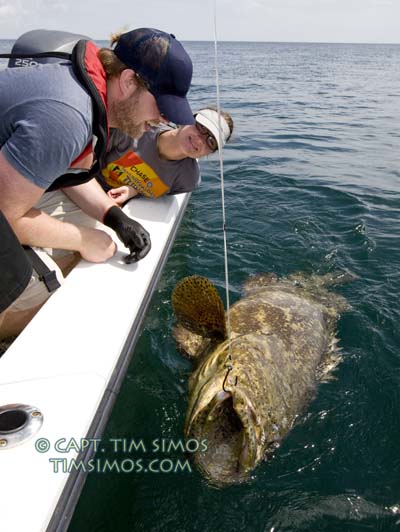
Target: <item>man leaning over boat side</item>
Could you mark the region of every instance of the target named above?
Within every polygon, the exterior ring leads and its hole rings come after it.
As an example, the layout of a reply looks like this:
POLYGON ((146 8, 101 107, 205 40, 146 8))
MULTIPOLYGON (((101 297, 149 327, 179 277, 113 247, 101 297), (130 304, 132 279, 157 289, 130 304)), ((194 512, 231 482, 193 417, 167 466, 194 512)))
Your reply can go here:
MULTIPOLYGON (((146 255, 150 248, 150 236, 142 226, 125 215, 112 199, 107 196, 95 180, 82 173, 65 174, 69 168, 88 168, 93 161, 92 147, 94 134, 99 138, 103 129, 106 138, 108 127, 116 127, 137 138, 152 124, 165 120, 183 124, 193 123, 193 116, 186 98, 191 83, 192 63, 181 44, 173 36, 157 30, 143 28, 117 36, 115 48, 98 50, 93 43, 88 42, 81 59, 88 82, 79 78, 69 63, 48 64, 18 69, 6 69, 0 72, 0 208, 21 243, 32 246, 65 249, 79 252, 87 261, 104 262, 116 252, 116 245, 108 234, 101 230, 62 222, 33 208, 46 190, 82 183, 64 190, 85 212, 113 228, 130 251, 131 260, 138 260, 146 255), (106 109, 105 117, 101 118, 101 109, 106 109)), ((4 283, 5 272, 0 271, 0 301, 7 297, 12 288, 4 283)))
MULTIPOLYGON (((176 128, 165 125, 152 128, 137 140, 116 129, 112 129, 104 167, 96 177, 112 198, 121 205, 130 198, 139 194, 149 197, 159 197, 165 194, 171 195, 192 191, 199 186, 201 180, 198 159, 210 155, 229 141, 234 127, 232 117, 222 110, 220 118, 215 108, 203 108, 195 114, 195 125, 187 125, 176 128), (122 176, 123 182, 130 182, 129 186, 122 186, 118 178, 122 176)), ((19 333, 35 314, 48 296, 45 286, 36 279, 36 283, 8 310, 6 322, 0 328, 0 339, 19 333)), ((48 214, 64 221, 72 221, 80 226, 95 227, 100 225, 96 220, 88 216, 60 190, 45 193, 36 206, 48 214)), ((68 273, 80 258, 62 250, 45 249, 57 264, 52 264, 58 280, 62 283, 64 273, 68 273)), ((36 253, 50 266, 45 250, 35 248, 36 253)))

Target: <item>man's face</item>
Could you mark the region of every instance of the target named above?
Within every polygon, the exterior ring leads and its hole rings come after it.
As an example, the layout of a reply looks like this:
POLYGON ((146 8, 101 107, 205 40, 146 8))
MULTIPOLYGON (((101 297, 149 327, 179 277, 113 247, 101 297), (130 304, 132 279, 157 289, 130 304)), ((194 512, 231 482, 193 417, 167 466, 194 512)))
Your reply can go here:
POLYGON ((153 95, 147 90, 137 85, 135 92, 125 100, 111 103, 113 115, 113 127, 116 127, 133 138, 140 138, 144 132, 148 130, 151 125, 157 124, 162 121, 162 118, 153 95))

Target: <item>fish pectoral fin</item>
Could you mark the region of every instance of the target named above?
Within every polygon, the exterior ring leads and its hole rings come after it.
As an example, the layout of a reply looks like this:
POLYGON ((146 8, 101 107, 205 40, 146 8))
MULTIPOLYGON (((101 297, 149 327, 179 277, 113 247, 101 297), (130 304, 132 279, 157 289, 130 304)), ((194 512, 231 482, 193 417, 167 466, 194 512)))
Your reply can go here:
POLYGON ((176 286, 172 294, 172 303, 175 314, 179 323, 189 331, 203 337, 225 339, 227 334, 226 329, 224 306, 216 288, 209 279, 199 276, 191 276, 183 279, 176 286))
POLYGON ((338 345, 338 341, 336 337, 332 337, 330 342, 328 348, 321 358, 320 364, 318 366, 316 374, 317 379, 321 382, 327 382, 332 380, 336 380, 336 376, 334 375, 334 371, 337 367, 343 358, 341 349, 338 345))
POLYGON ((195 359, 206 349, 207 345, 210 341, 210 339, 205 338, 202 336, 192 332, 186 328, 179 322, 173 329, 173 336, 177 343, 177 347, 180 352, 184 355, 190 359, 195 359))

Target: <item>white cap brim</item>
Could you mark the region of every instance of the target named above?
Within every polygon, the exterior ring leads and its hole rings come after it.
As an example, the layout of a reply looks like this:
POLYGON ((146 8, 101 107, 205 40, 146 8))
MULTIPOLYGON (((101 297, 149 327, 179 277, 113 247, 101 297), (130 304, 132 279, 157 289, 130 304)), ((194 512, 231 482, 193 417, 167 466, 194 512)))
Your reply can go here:
POLYGON ((219 147, 222 148, 230 137, 230 129, 228 124, 226 120, 221 113, 219 117, 218 112, 211 109, 201 109, 195 116, 195 121, 207 128, 217 141, 219 147), (221 135, 220 133, 219 122, 221 127, 221 135))

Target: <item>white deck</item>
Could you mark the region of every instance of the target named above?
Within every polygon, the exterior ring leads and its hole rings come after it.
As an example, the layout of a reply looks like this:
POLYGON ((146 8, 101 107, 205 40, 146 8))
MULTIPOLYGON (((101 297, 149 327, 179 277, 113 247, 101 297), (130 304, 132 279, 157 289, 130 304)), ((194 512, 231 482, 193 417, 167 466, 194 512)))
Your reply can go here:
MULTIPOLYGON (((151 235, 152 248, 149 254, 137 264, 126 265, 121 259, 126 252, 121 244, 116 256, 105 264, 92 264, 82 261, 68 277, 62 287, 53 295, 0 360, 0 406, 12 403, 25 403, 36 407, 43 413, 44 421, 40 432, 25 443, 14 448, 0 450, 0 472, 3 490, 0 499, 0 530, 6 532, 45 532, 68 479, 68 473, 55 473, 50 458, 77 458, 76 450, 63 455, 54 449, 55 442, 61 438, 78 442, 87 435, 133 325, 139 318, 140 307, 151 291, 166 249, 170 244, 187 202, 189 195, 184 194, 155 200, 136 199, 123 209, 144 225, 151 235), (34 449, 37 438, 45 438, 50 442, 51 450, 42 454, 34 449)), ((53 520, 51 530, 64 530, 63 525, 55 525, 53 520)))

